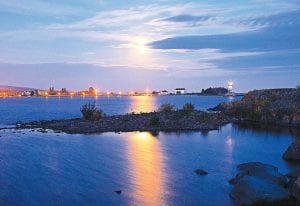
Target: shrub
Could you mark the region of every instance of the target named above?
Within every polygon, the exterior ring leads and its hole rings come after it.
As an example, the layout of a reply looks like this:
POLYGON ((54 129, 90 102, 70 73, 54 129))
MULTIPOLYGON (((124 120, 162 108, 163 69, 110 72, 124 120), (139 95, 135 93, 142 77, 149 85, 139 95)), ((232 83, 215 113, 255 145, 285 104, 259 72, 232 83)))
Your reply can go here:
POLYGON ((201 112, 198 117, 200 118, 198 119, 200 122, 204 122, 208 121, 209 117, 209 113, 205 112, 201 112))
POLYGON ((182 110, 186 112, 193 112, 195 109, 194 105, 191 103, 187 103, 183 106, 182 110))
POLYGON ((85 119, 91 121, 96 121, 103 117, 103 112, 102 110, 97 108, 95 104, 96 103, 87 103, 83 105, 80 110, 84 118, 85 119))
POLYGON ((174 106, 170 104, 163 104, 159 107, 158 112, 161 112, 166 113, 174 111, 174 106))
POLYGON ((159 125, 160 123, 159 117, 157 116, 152 116, 150 119, 150 125, 155 126, 159 125))

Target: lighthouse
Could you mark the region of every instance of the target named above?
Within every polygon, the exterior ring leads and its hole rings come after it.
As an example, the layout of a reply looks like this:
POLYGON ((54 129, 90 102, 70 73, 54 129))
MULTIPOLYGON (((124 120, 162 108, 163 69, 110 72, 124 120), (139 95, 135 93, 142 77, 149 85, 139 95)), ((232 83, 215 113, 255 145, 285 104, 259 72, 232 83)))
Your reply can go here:
POLYGON ((226 96, 234 96, 235 95, 233 91, 233 86, 234 84, 232 80, 230 80, 227 82, 227 86, 228 92, 226 96))

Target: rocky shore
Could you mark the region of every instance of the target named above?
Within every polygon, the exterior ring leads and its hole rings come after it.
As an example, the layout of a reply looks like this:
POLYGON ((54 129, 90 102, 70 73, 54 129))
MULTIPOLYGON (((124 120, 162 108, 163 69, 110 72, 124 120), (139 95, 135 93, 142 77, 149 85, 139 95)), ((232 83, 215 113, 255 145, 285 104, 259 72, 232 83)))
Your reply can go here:
POLYGON ((82 118, 61 120, 43 121, 36 121, 28 123, 24 123, 18 122, 16 126, 17 129, 34 129, 38 128, 55 130, 71 134, 87 134, 91 133, 114 132, 148 131, 171 131, 214 130, 231 121, 226 116, 220 113, 210 113, 199 111, 186 112, 178 110, 180 111, 164 112, 158 112, 120 115, 112 116, 105 116, 96 121, 88 121, 82 118))
POLYGON ((230 195, 233 199, 237 205, 254 206, 264 205, 265 206, 294 206, 299 205, 300 195, 300 187, 298 177, 292 177, 289 175, 284 175, 279 172, 277 167, 259 162, 249 162, 237 166, 238 174, 229 182, 234 185, 230 195))
POLYGON ((248 122, 253 123, 278 125, 285 126, 300 127, 300 89, 293 88, 289 89, 272 89, 256 90, 249 92, 245 95, 241 101, 239 101, 228 103, 222 103, 211 110, 215 111, 219 111, 236 119, 237 122, 248 122))

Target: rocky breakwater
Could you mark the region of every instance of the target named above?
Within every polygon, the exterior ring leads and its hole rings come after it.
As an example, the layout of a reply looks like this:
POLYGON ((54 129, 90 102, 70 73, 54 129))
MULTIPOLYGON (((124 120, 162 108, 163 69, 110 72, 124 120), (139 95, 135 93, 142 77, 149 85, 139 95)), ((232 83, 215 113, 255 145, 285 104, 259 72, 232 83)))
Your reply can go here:
POLYGON ((187 112, 179 110, 178 111, 164 112, 158 112, 134 114, 119 115, 113 116, 105 116, 96 121, 89 121, 82 118, 61 120, 45 121, 38 121, 27 123, 18 123, 15 128, 22 129, 34 129, 38 128, 55 130, 56 131, 60 131, 71 134, 86 134, 91 133, 114 132, 148 131, 169 131, 192 130, 211 130, 218 129, 220 126, 229 122, 228 118, 224 115, 220 113, 209 113, 201 111, 197 111, 187 112))
POLYGON ((237 121, 242 122, 252 122, 287 126, 300 127, 300 89, 293 88, 289 89, 271 89, 257 90, 251 91, 246 94, 241 101, 239 101, 228 103, 221 103, 216 107, 211 110, 220 111, 232 117, 236 118, 237 121))

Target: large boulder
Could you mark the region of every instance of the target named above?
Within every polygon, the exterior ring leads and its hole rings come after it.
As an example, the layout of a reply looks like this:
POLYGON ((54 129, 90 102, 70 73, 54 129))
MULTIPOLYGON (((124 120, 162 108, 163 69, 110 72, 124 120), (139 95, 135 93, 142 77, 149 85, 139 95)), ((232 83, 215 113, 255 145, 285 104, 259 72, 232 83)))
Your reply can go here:
POLYGON ((256 206, 260 205, 269 206, 267 205, 274 206, 286 206, 295 205, 295 200, 291 196, 288 190, 282 187, 278 184, 270 180, 255 176, 245 176, 239 180, 230 193, 230 195, 233 199, 238 205, 249 206, 256 206))
POLYGON ((300 111, 296 112, 293 116, 292 123, 295 125, 300 125, 300 111))
POLYGON ((292 195, 296 198, 299 203, 300 201, 300 178, 298 178, 300 177, 296 178, 295 182, 294 180, 290 188, 292 195))
POLYGON ((284 153, 282 157, 284 158, 282 159, 289 160, 296 160, 296 161, 300 160, 300 143, 298 142, 293 142, 284 153))
POLYGON ((246 163, 238 165, 238 172, 236 176, 236 177, 231 180, 230 179, 230 183, 235 184, 237 184, 241 178, 242 179, 245 176, 254 176, 262 178, 279 184, 285 187, 288 183, 288 178, 279 172, 277 167, 271 166, 273 165, 264 164, 260 162, 248 162, 250 163, 246 163))

